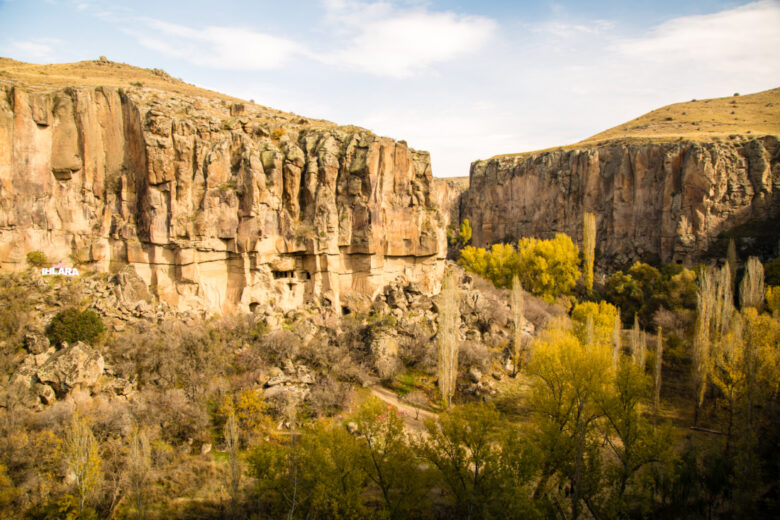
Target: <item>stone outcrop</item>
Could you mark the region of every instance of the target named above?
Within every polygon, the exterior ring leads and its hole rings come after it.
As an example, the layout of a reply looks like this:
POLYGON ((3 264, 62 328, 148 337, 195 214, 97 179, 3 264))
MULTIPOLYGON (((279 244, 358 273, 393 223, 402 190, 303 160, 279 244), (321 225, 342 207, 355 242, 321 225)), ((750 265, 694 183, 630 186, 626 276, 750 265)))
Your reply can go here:
POLYGON ((780 213, 780 145, 776 136, 752 137, 733 136, 729 140, 705 142, 682 141, 639 144, 603 143, 580 149, 559 150, 516 156, 505 156, 475 162, 471 165, 469 189, 463 195, 461 217, 470 219, 473 231, 472 244, 482 246, 526 236, 549 237, 558 232, 564 232, 581 242, 583 213, 589 211, 597 215, 597 247, 605 259, 620 263, 656 255, 663 261, 693 262, 712 246, 719 235, 743 226, 741 236, 752 240, 751 230, 764 235, 768 226, 775 246, 780 235, 777 224, 780 213))
POLYGON ((434 292, 446 246, 441 216, 431 196, 432 175, 428 153, 409 149, 405 142, 375 136, 366 130, 307 119, 250 104, 229 104, 225 100, 177 95, 152 89, 95 87, 54 89, 0 81, 0 270, 25 269, 25 254, 40 249, 51 261, 79 262, 79 271, 120 272, 128 293, 117 296, 124 302, 148 300, 146 291, 158 301, 179 308, 207 309, 212 312, 247 311, 260 304, 291 310, 307 301, 320 301, 338 309, 343 294, 354 293, 373 297, 385 283, 402 274, 434 292))

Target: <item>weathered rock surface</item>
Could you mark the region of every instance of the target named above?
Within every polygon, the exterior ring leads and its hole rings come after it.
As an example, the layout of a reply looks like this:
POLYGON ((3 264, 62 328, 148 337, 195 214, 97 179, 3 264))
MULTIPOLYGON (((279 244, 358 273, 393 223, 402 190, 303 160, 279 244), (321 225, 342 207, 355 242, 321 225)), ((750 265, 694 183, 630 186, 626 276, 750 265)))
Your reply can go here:
POLYGON ((254 105, 230 105, 223 100, 181 96, 158 90, 87 87, 56 89, 31 86, 4 80, 0 82, 0 269, 24 269, 26 252, 41 249, 52 261, 75 259, 98 272, 122 272, 124 293, 116 295, 125 305, 152 297, 177 308, 206 308, 211 311, 247 310, 261 303, 291 310, 306 301, 324 301, 338 309, 342 294, 357 293, 371 297, 388 281, 403 273, 433 292, 445 249, 445 238, 440 214, 430 194, 432 177, 428 153, 411 150, 404 142, 376 136, 362 129, 309 120, 254 105))
POLYGON ((577 241, 582 238, 582 214, 589 210, 597 215, 597 245, 606 259, 622 262, 638 259, 650 254, 658 255, 662 261, 693 261, 711 246, 718 235, 740 226, 747 226, 743 236, 750 238, 750 226, 755 223, 769 223, 775 230, 775 243, 780 236, 776 223, 780 217, 780 145, 776 136, 754 137, 735 137, 721 142, 682 141, 648 144, 598 144, 581 149, 549 151, 527 155, 498 157, 472 163, 469 188, 463 195, 461 217, 470 219, 473 230, 472 244, 480 246, 525 236, 550 237, 557 232, 567 233, 577 241))
POLYGON ((36 372, 37 379, 42 383, 49 386, 60 395, 66 394, 73 389, 80 388, 86 389, 95 385, 102 374, 105 366, 104 360, 101 354, 85 343, 78 342, 54 353, 36 372))

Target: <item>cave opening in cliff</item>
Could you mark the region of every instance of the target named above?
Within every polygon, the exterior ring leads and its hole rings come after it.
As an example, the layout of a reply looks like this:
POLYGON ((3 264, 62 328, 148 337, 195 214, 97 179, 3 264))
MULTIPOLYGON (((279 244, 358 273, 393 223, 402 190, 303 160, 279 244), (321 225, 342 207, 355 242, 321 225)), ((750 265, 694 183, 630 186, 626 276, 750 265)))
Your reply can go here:
POLYGON ((342 306, 341 311, 342 309, 342 315, 346 316, 347 315, 351 314, 351 310, 346 306, 342 306))
POLYGON ((278 279, 293 278, 294 274, 294 272, 290 270, 291 271, 278 271, 274 270, 273 275, 274 279, 278 279))
POLYGON ((249 309, 252 314, 253 312, 253 314, 257 312, 259 305, 259 303, 257 302, 251 302, 249 305, 249 309))

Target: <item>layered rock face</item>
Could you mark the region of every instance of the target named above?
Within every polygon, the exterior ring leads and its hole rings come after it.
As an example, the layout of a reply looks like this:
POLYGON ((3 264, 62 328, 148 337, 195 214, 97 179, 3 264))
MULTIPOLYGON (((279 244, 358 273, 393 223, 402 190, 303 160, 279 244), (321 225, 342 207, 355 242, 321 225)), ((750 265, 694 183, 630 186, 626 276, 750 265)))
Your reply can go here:
POLYGON ((744 236, 749 239, 751 222, 775 227, 775 242, 780 236, 780 146, 776 135, 757 138, 735 136, 724 142, 674 142, 642 144, 601 144, 582 149, 552 151, 522 156, 509 156, 474 162, 471 166, 469 188, 463 195, 461 217, 470 219, 473 230, 472 244, 483 246, 525 236, 548 237, 559 231, 581 241, 583 212, 594 212, 597 217, 597 245, 606 259, 621 263, 657 254, 661 261, 693 262, 712 246, 717 236, 738 226, 748 229, 744 236))
POLYGON ((445 237, 440 213, 430 195, 432 176, 428 154, 410 149, 404 142, 378 137, 365 130, 309 120, 254 105, 232 104, 216 99, 183 97, 151 89, 81 88, 47 89, 0 83, 0 269, 25 269, 25 253, 41 249, 51 260, 114 273, 130 265, 158 299, 178 307, 205 307, 212 311, 248 310, 262 304, 289 310, 311 300, 338 307, 344 293, 354 292, 371 296, 400 274, 433 292, 445 251, 445 237))

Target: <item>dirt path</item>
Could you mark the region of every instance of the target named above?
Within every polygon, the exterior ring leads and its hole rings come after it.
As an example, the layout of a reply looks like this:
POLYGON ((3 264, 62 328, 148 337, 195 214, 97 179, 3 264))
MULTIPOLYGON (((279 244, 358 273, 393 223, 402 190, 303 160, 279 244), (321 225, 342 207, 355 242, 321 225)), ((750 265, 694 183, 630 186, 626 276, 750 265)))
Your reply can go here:
POLYGON ((371 394, 377 397, 383 401, 397 408, 403 415, 403 419, 406 427, 409 432, 422 432, 424 428, 423 422, 427 419, 437 418, 437 414, 411 405, 400 400, 396 394, 390 390, 378 385, 370 387, 371 394))

